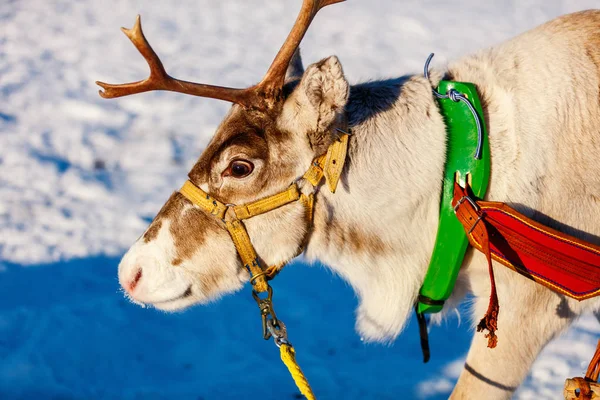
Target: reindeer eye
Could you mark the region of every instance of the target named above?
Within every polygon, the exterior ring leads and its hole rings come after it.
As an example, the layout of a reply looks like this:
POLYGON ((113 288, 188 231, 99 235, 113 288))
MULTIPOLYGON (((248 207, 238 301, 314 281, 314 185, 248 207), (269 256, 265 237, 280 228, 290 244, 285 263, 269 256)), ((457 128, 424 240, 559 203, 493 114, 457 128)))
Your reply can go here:
POLYGON ((237 178, 242 178, 248 176, 252 172, 254 167, 252 163, 242 160, 233 160, 223 175, 226 176, 231 176, 237 178))

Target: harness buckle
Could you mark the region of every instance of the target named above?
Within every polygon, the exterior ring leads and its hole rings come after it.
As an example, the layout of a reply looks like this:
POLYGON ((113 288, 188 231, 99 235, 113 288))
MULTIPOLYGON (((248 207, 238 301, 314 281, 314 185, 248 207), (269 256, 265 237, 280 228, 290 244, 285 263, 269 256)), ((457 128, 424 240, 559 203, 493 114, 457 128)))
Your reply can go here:
MULTIPOLYGON (((477 213, 478 213, 482 210, 480 208, 472 198, 468 196, 463 196, 457 203, 454 207, 454 213, 456 214, 458 210, 459 207, 466 201, 470 203, 473 207, 477 213)), ((471 234, 479 222, 483 219, 483 215, 478 215, 478 217, 471 226, 468 231, 467 234, 471 234)))
POLYGON ((463 196, 457 203, 454 207, 454 213, 456 214, 459 207, 461 205, 466 201, 467 201, 472 205, 474 209, 478 212, 480 211, 480 208, 473 199, 468 196, 463 196))

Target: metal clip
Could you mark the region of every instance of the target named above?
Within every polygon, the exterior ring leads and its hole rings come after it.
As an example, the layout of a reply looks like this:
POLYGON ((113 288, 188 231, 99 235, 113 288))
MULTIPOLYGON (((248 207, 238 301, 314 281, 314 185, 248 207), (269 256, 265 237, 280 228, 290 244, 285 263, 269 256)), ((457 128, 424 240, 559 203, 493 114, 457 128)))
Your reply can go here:
POLYGON ((262 321, 263 338, 268 341, 272 336, 277 347, 279 347, 284 344, 292 346, 287 337, 287 330, 285 325, 282 321, 278 320, 272 305, 272 299, 273 291, 271 286, 267 284, 267 298, 261 298, 259 293, 254 290, 253 289, 252 294, 259 307, 262 321))
POLYGON ((273 309, 272 304, 272 295, 273 293, 271 285, 267 285, 267 297, 263 299, 259 295, 259 293, 254 290, 252 292, 253 297, 257 303, 261 314, 262 324, 263 338, 266 340, 271 339, 272 333, 269 329, 269 324, 271 323, 277 326, 280 324, 273 309))
POLYGON ((274 338, 274 343, 279 347, 284 344, 291 345, 291 344, 288 340, 287 336, 287 332, 285 324, 279 320, 276 325, 272 319, 267 321, 267 328, 269 332, 274 338))

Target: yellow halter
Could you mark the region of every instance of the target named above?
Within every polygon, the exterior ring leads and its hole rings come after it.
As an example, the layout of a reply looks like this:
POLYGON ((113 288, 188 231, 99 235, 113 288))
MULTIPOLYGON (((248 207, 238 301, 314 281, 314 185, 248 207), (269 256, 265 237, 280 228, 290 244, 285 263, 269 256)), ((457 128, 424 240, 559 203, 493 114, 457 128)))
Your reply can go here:
MULTIPOLYGON (((297 201, 305 206, 309 228, 313 220, 314 194, 316 188, 325 176, 330 191, 334 193, 342 173, 347 153, 349 133, 337 128, 341 135, 329 147, 326 153, 314 159, 310 167, 300 180, 308 181, 314 189, 307 195, 302 193, 298 185, 298 181, 293 182, 287 189, 274 195, 244 205, 227 205, 206 193, 189 180, 185 182, 180 191, 188 200, 208 213, 224 222, 244 267, 249 271, 254 297, 257 302, 261 312, 263 331, 263 336, 266 340, 273 336, 276 344, 280 348, 282 360, 290 372, 301 393, 310 400, 315 398, 307 381, 296 362, 294 349, 288 341, 285 326, 282 321, 278 320, 272 306, 272 288, 268 283, 290 260, 278 265, 263 268, 248 234, 243 221, 297 201), (267 296, 261 298, 260 294, 266 292, 267 296)), ((306 238, 299 250, 298 255, 304 250, 306 238)))
POLYGON ((245 268, 250 272, 253 288, 257 293, 267 292, 267 278, 272 277, 268 272, 272 272, 274 267, 262 268, 243 222, 245 220, 260 215, 299 200, 307 209, 307 214, 310 218, 308 223, 312 223, 312 212, 314 200, 314 190, 325 176, 331 193, 335 191, 341 175, 346 158, 349 134, 342 131, 341 136, 329 146, 327 153, 316 158, 302 178, 313 186, 313 192, 308 195, 302 194, 298 185, 298 181, 292 183, 286 190, 265 198, 249 203, 241 205, 227 205, 206 193, 189 180, 185 182, 180 191, 188 200, 208 213, 224 222, 245 268))

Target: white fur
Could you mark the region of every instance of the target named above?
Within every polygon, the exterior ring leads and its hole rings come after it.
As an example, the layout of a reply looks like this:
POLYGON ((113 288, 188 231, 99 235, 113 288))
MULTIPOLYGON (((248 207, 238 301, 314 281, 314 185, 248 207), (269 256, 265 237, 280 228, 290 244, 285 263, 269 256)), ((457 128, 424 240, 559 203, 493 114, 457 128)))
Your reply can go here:
POLYGON ((191 284, 181 272, 170 265, 174 252, 174 244, 169 231, 169 222, 165 221, 155 241, 150 244, 140 240, 136 242, 123 258, 120 264, 118 276, 120 283, 125 289, 133 301, 144 304, 165 304, 182 295, 191 284), (130 285, 138 271, 143 268, 142 277, 136 286, 134 290, 130 290, 130 285), (152 268, 146 267, 152 264, 152 268))
MULTIPOLYGON (((444 125, 435 106, 429 82, 419 76, 352 87, 348 113, 354 123, 348 167, 335 196, 322 189, 317 198, 316 227, 309 244, 306 256, 325 263, 352 284, 360 299, 357 315, 357 330, 368 340, 389 341, 397 336, 411 311, 427 267, 437 227, 438 203, 445 149, 444 125), (357 254, 343 241, 331 241, 329 224, 333 216, 340 224, 360 226, 363 232, 374 234, 391 245, 395 252, 386 255, 357 254)), ((597 157, 600 152, 600 107, 598 94, 600 71, 586 53, 582 42, 593 35, 591 28, 574 19, 580 16, 569 16, 525 34, 506 44, 454 63, 448 68, 455 80, 474 82, 486 104, 485 115, 489 130, 492 159, 492 178, 488 198, 506 202, 541 222, 596 243, 600 234, 600 225, 595 217, 600 214, 600 182, 597 157)), ((599 299, 578 302, 557 294, 499 265, 495 265, 500 307, 498 348, 491 350, 482 334, 476 334, 464 370, 452 395, 452 399, 508 399, 524 378, 542 347, 586 310, 599 310, 599 299)), ((469 291, 475 295, 472 318, 476 322, 486 311, 490 290, 485 258, 471 250, 465 261, 451 303, 455 304, 469 291)), ((599 43, 600 12, 587 16, 595 21, 595 43, 599 43)), ((311 102, 305 102, 296 108, 310 108, 311 102)), ((600 48, 589 49, 599 58, 600 48)), ((437 71, 433 85, 443 74, 437 71)))
POLYGON ((208 236, 203 244, 198 247, 193 256, 176 266, 171 265, 176 253, 176 248, 170 230, 170 220, 164 220, 156 239, 146 243, 141 237, 124 256, 119 266, 119 281, 130 299, 139 304, 150 305, 162 310, 169 311, 181 310, 194 304, 203 304, 217 299, 224 294, 234 292, 240 289, 248 278, 247 271, 238 268, 237 253, 225 230, 222 235, 208 236), (210 293, 206 293, 201 283, 203 277, 211 274, 217 269, 219 273, 218 287, 212 287, 210 293), (134 290, 130 290, 129 285, 140 267, 143 271, 142 276, 134 290), (231 269, 228 273, 221 270, 227 265, 231 265, 231 269))

